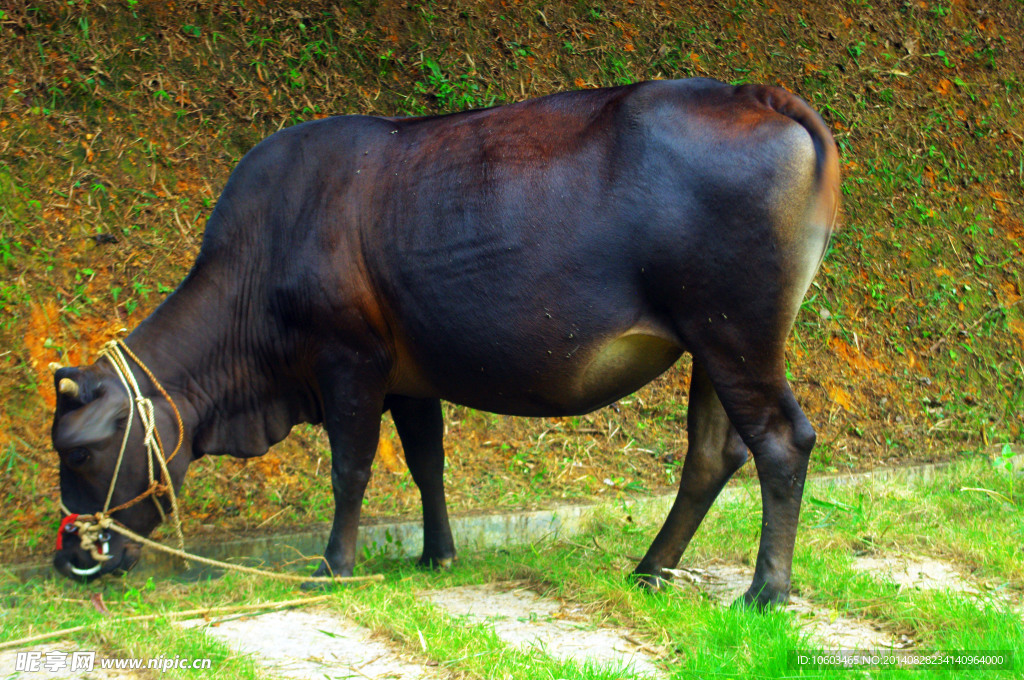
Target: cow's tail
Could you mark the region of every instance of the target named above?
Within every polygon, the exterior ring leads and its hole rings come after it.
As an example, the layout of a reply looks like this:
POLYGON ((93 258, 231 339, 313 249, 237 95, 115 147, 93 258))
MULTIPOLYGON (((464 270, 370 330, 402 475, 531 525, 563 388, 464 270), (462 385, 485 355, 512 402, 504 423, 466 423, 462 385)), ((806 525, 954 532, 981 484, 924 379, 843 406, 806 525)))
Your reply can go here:
POLYGON ((747 86, 762 104, 800 124, 810 135, 816 155, 817 213, 815 221, 827 230, 824 247, 821 254, 823 258, 832 234, 838 225, 840 202, 840 175, 838 151, 831 132, 819 114, 801 98, 781 88, 762 86, 747 86))

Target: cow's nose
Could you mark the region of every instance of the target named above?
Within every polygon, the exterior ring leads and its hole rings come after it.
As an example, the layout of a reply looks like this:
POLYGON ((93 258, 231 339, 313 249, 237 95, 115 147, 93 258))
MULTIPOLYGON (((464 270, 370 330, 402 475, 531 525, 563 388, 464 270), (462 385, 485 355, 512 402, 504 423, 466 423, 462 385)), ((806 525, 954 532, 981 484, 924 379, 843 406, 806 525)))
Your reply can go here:
POLYGON ((81 577, 88 577, 96 574, 103 568, 103 563, 95 561, 88 553, 78 552, 69 560, 68 570, 74 575, 81 577), (79 562, 92 563, 90 566, 75 566, 74 563, 77 557, 79 562))
POLYGON ((54 557, 54 566, 57 571, 66 577, 76 580, 95 576, 102 570, 103 564, 93 559, 89 553, 76 547, 77 548, 66 548, 57 552, 54 557))
POLYGON ((54 566, 59 572, 71 579, 91 578, 113 570, 119 564, 125 560, 115 558, 115 553, 124 551, 124 545, 114 546, 113 534, 105 530, 98 534, 97 539, 92 545, 83 545, 77 532, 71 531, 64 534, 61 548, 57 550, 54 559, 54 566), (107 560, 97 559, 96 554, 106 556, 107 560))

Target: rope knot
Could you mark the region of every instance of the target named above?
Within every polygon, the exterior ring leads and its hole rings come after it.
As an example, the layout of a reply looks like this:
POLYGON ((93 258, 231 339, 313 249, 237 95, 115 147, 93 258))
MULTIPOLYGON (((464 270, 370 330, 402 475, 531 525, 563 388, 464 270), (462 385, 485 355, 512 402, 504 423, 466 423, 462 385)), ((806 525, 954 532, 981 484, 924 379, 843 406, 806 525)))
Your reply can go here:
POLYGON ((109 551, 110 529, 113 519, 101 512, 92 515, 69 515, 61 524, 61 536, 58 542, 58 548, 62 547, 63 532, 67 530, 67 525, 73 525, 79 534, 81 545, 88 548, 91 556, 96 562, 104 562, 110 559, 109 551))

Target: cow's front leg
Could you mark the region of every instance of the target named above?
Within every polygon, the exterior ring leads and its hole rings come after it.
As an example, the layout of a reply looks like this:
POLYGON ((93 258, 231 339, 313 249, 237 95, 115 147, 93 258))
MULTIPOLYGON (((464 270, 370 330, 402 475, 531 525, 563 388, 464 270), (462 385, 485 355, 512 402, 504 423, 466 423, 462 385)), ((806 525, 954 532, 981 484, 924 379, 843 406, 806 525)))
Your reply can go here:
POLYGON ((335 508, 333 523, 323 560, 315 576, 351 576, 354 568, 359 518, 364 492, 371 474, 371 466, 378 442, 384 394, 384 382, 381 376, 368 371, 334 369, 324 373, 320 380, 323 397, 324 426, 329 438, 332 457, 331 474, 335 508))
POLYGON ((420 491, 423 511, 423 551, 419 562, 421 566, 446 568, 450 567, 456 554, 447 512, 443 476, 445 454, 443 446, 443 421, 440 401, 436 399, 416 399, 392 395, 388 397, 385 405, 390 408, 395 425, 401 440, 410 472, 420 491))

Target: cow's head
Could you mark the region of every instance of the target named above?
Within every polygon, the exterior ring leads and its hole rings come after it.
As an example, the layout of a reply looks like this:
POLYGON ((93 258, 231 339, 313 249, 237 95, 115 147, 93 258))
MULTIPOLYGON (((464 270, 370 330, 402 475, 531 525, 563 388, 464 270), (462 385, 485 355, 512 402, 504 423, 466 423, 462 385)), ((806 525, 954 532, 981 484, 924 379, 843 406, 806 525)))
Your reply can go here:
MULTIPOLYGON (((144 444, 144 430, 137 406, 133 409, 128 392, 108 359, 100 359, 96 364, 82 368, 61 368, 54 373, 54 384, 57 392, 56 411, 52 428, 52 441, 60 459, 60 487, 62 504, 71 514, 88 515, 126 503, 144 493, 150 486, 149 455, 144 444), (117 471, 110 502, 106 504, 108 492, 117 471), (127 441, 123 438, 133 412, 127 441)), ((97 578, 106 573, 123 574, 137 562, 141 546, 112 531, 102 532, 99 541, 84 545, 75 524, 64 522, 53 564, 60 573, 75 580, 97 578), (97 562, 90 549, 107 554, 109 559, 97 562)), ((114 519, 138 534, 147 535, 161 522, 160 514, 152 497, 112 513, 114 519)), ((165 454, 170 455, 178 440, 177 423, 170 404, 157 393, 151 396, 157 430, 165 447, 165 454)), ((175 490, 181 485, 191 454, 184 442, 182 448, 168 465, 175 490)), ((156 480, 161 480, 159 461, 152 460, 156 480)), ((158 500, 169 513, 169 504, 165 496, 158 500)), ((140 385, 150 385, 141 375, 140 385)))

